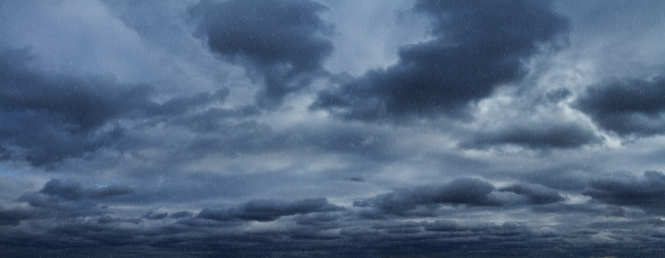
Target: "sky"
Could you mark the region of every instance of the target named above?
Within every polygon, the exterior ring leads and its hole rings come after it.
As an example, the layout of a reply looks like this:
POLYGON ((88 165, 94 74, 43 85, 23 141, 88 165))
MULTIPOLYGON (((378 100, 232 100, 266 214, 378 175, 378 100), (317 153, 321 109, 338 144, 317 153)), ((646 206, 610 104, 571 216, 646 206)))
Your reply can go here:
POLYGON ((401 0, 381 1, 294 0, 180 0, 176 1, 82 0, 12 1, 0 2, 0 251, 13 257, 129 256, 256 257, 377 257, 381 256, 558 257, 647 257, 665 253, 665 56, 665 1, 570 1, 454 1, 401 0))

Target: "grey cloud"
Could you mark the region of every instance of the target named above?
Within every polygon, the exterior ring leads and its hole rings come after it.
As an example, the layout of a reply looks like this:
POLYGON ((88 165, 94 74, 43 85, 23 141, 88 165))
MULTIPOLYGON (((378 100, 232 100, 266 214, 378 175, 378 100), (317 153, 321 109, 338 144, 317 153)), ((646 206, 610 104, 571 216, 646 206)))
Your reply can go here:
POLYGON ((601 143, 604 139, 597 135, 589 128, 574 124, 564 124, 544 125, 543 124, 532 126, 520 125, 502 129, 491 132, 482 132, 476 135, 471 139, 460 143, 460 147, 482 149, 498 145, 515 145, 533 149, 565 149, 576 148, 587 145, 601 143))
POLYGON ((0 113, 4 119, 0 128, 0 142, 7 147, 5 156, 11 156, 11 159, 26 159, 34 165, 48 165, 70 157, 80 157, 99 148, 112 145, 122 134, 123 130, 117 127, 109 129, 99 129, 108 121, 145 105, 149 87, 142 85, 118 85, 110 79, 99 77, 79 77, 70 75, 41 72, 28 64, 33 58, 27 48, 17 50, 4 50, 0 52, 0 73, 8 76, 0 76, 0 113))
POLYGON ((277 131, 268 124, 249 119, 239 119, 198 120, 182 125, 194 127, 193 131, 202 132, 194 137, 182 150, 184 155, 198 157, 215 153, 222 153, 231 156, 250 153, 291 150, 309 147, 315 147, 317 151, 347 154, 352 154, 362 157, 371 157, 375 159, 387 159, 392 157, 390 146, 390 135, 384 131, 370 129, 358 126, 338 125, 303 125, 277 131))
POLYGON ((159 213, 154 211, 156 210, 151 210, 142 217, 149 220, 160 220, 165 218, 169 215, 167 212, 159 213))
POLYGON ((141 219, 135 218, 115 218, 109 215, 103 215, 98 218, 97 221, 98 224, 103 224, 120 223, 127 222, 125 223, 139 224, 141 221, 141 219))
POLYGON ((590 181, 587 189, 583 191, 583 194, 598 200, 613 204, 640 207, 650 211, 654 211, 661 212, 665 211, 661 204, 664 197, 665 199, 665 174, 658 171, 646 171, 643 178, 638 178, 623 175, 607 176, 601 177, 590 181))
POLYGON ((0 73, 7 74, 0 79, 1 88, 0 95, 3 111, 26 112, 31 111, 36 113, 45 112, 63 121, 64 129, 75 132, 84 131, 89 131, 102 125, 112 118, 116 118, 137 109, 141 109, 149 104, 147 99, 152 87, 145 85, 119 85, 111 79, 98 76, 81 76, 43 72, 30 65, 34 58, 28 48, 12 50, 3 50, 0 55, 3 61, 0 65, 0 73))
POLYGON ((43 188, 40 193, 51 196, 57 196, 68 200, 91 199, 100 199, 129 194, 133 192, 130 187, 117 185, 93 189, 89 188, 85 188, 79 183, 64 181, 57 179, 51 179, 43 188))
POLYGON ((498 191, 507 192, 511 192, 523 196, 527 197, 529 202, 533 204, 546 204, 560 202, 566 199, 562 196, 555 190, 545 187, 541 185, 531 184, 516 184, 498 189, 498 191))
POLYGON ((560 88, 558 89, 551 90, 547 92, 546 91, 545 97, 550 101, 555 103, 565 99, 571 96, 572 96, 572 92, 569 89, 565 88, 560 88))
POLYGON ((168 100, 160 105, 155 105, 145 111, 150 116, 162 115, 173 116, 190 111, 195 108, 212 103, 220 103, 224 101, 229 94, 228 88, 223 88, 212 93, 206 92, 187 97, 176 97, 168 100))
POLYGON ((436 220, 438 221, 421 223, 421 226, 427 231, 444 233, 447 238, 461 238, 468 237, 470 232, 480 233, 487 238, 497 237, 501 237, 505 240, 512 239, 516 240, 531 237, 537 237, 529 227, 523 223, 508 222, 500 224, 486 224, 482 223, 471 225, 467 225, 445 220, 436 220))
POLYGON ((521 62, 538 53, 542 47, 553 42, 556 38, 567 30, 567 20, 553 11, 548 1, 490 1, 480 2, 458 1, 418 1, 414 9, 433 18, 431 32, 435 39, 402 47, 399 52, 399 62, 389 68, 370 71, 362 77, 343 84, 338 88, 326 90, 320 93, 316 102, 312 105, 312 109, 326 109, 341 117, 365 120, 415 115, 424 116, 445 114, 455 117, 465 115, 464 107, 469 103, 489 96, 495 88, 504 83, 515 82, 522 78, 526 72, 521 62))
POLYGON ((622 136, 634 135, 639 136, 650 136, 663 134, 665 131, 665 119, 663 119, 663 112, 665 112, 665 77, 657 77, 649 80, 621 80, 595 85, 587 88, 583 95, 579 97, 573 105, 576 108, 590 116, 595 123, 606 130, 614 132, 622 136))
POLYGON ((652 3, 608 3, 594 0, 582 3, 517 0, 475 1, 440 1, 400 0, 387 4, 379 3, 239 0, 168 2, 104 1, 42 3, 10 0, 0 2, 0 18, 1 46, 12 46, 0 53, 0 248, 5 257, 46 256, 191 257, 379 257, 383 256, 426 257, 657 257, 665 253, 663 211, 665 174, 653 171, 635 175, 608 172, 609 168, 659 167, 663 162, 662 136, 637 140, 630 144, 602 146, 604 133, 628 138, 660 135, 662 77, 634 81, 616 80, 580 88, 624 67, 634 67, 618 74, 652 74, 662 56, 662 17, 652 3), (341 48, 356 48, 356 58, 331 55, 328 21, 349 30, 335 32, 341 48), (383 66, 356 78, 327 74, 324 67, 354 73, 371 66, 383 66), (571 17, 571 45, 565 45, 566 19, 554 13, 553 9, 571 17), (615 33, 627 20, 635 38, 615 33), (429 38, 419 37, 426 21, 431 22, 429 38), (315 96, 312 112, 301 109, 315 96), (15 48, 35 44, 34 57, 31 50, 15 48), (590 26, 588 17, 601 16, 590 26), (408 41, 399 52, 391 49, 408 41), (363 58, 360 65, 344 65, 363 58), (571 48, 557 53, 559 45, 571 48), (654 34, 645 42, 642 34, 654 34))
POLYGON ((428 206, 446 204, 462 205, 497 205, 489 196, 494 189, 492 185, 485 181, 474 178, 462 178, 456 179, 445 185, 435 185, 423 186, 405 189, 399 189, 389 193, 380 195, 364 200, 354 202, 354 206, 359 207, 376 207, 387 213, 401 215, 412 215, 414 211, 418 211, 419 206, 428 206))
POLYGON ((40 70, 32 64, 35 58, 28 48, 0 51, 0 74, 7 74, 0 77, 0 113, 3 122, 0 126, 0 142, 4 145, 0 151, 3 160, 26 160, 36 166, 51 166, 69 158, 78 158, 92 153, 101 148, 115 146, 127 131, 116 122, 120 119, 165 119, 164 117, 180 115, 211 103, 223 101, 228 94, 228 89, 222 89, 212 93, 202 93, 187 97, 175 97, 160 104, 150 100, 154 93, 154 87, 147 85, 120 83, 111 78, 94 75, 80 75, 48 72, 40 70))
POLYGON ((223 131, 227 130, 229 119, 238 119, 254 117, 262 114, 258 107, 254 106, 242 106, 235 108, 229 109, 213 107, 201 112, 199 112, 185 116, 181 116, 170 119, 170 123, 176 125, 183 126, 197 133, 209 133, 223 131))
POLYGON ((306 199, 288 202, 271 200, 255 200, 244 203, 235 207, 224 209, 211 209, 207 208, 202 210, 197 217, 199 218, 222 221, 243 220, 266 221, 272 221, 284 216, 321 212, 339 211, 343 208, 330 203, 324 198, 317 198, 315 199, 306 199))
POLYGON ((111 212, 102 202, 107 201, 112 201, 132 194, 134 191, 130 187, 119 185, 115 185, 103 187, 85 187, 79 183, 68 181, 64 181, 57 179, 51 179, 38 193, 31 192, 25 193, 15 200, 20 203, 24 203, 28 204, 32 213, 40 215, 33 218, 36 219, 52 218, 59 219, 68 219, 92 216, 100 216, 105 215, 111 212))
MULTIPOLYGON (((306 225, 319 227, 319 228, 327 224, 330 224, 338 221, 341 217, 341 215, 335 213, 329 212, 325 213, 315 213, 303 214, 296 217, 294 219, 295 222, 300 225, 306 225)), ((333 225, 339 226, 337 223, 333 225)))
POLYGON ((169 215, 173 218, 177 218, 176 219, 180 218, 193 217, 194 215, 194 213, 187 211, 182 211, 178 212, 175 212, 169 215))
POLYGON ((18 226, 22 220, 27 220, 41 218, 45 218, 49 215, 41 211, 22 208, 6 209, 0 207, 0 226, 4 226, 8 225, 11 226, 18 226))
POLYGON ((273 107, 280 104, 283 97, 289 93, 308 86, 314 76, 322 71, 322 60, 331 53, 333 46, 327 37, 331 29, 318 15, 327 8, 319 3, 308 1, 282 0, 278 1, 232 0, 223 2, 201 1, 189 11, 199 21, 196 34, 204 40, 212 51, 233 61, 238 61, 248 66, 249 69, 263 76, 265 87, 257 96, 259 104, 265 107, 273 107))
POLYGON ((30 206, 43 212, 50 217, 60 219, 68 219, 102 215, 108 214, 110 212, 103 206, 99 205, 96 201, 89 199, 69 200, 58 197, 42 195, 42 194, 28 193, 21 196, 17 201, 29 204, 30 206))
POLYGON ((630 218, 635 217, 640 218, 643 214, 643 212, 629 212, 624 208, 619 206, 606 204, 598 202, 584 202, 586 203, 571 204, 561 203, 557 203, 550 205, 541 205, 532 207, 532 211, 537 212, 551 213, 568 214, 577 214, 575 213, 585 214, 582 216, 588 216, 593 217, 597 216, 610 217, 628 217, 630 218))
POLYGON ((364 179, 360 177, 348 177, 343 179, 346 181, 355 182, 359 183, 364 182, 365 182, 365 179, 364 179))
POLYGON ((355 201, 354 206, 360 208, 374 207, 379 210, 362 210, 358 212, 359 216, 372 219, 384 219, 386 214, 392 214, 402 216, 440 216, 436 211, 441 205, 463 205, 463 207, 470 207, 474 206, 483 207, 501 206, 508 207, 520 207, 524 205, 538 205, 556 203, 566 199, 555 190, 540 185, 525 183, 516 184, 498 189, 488 182, 477 178, 460 178, 443 185, 428 185, 395 190, 389 193, 362 200, 355 201))

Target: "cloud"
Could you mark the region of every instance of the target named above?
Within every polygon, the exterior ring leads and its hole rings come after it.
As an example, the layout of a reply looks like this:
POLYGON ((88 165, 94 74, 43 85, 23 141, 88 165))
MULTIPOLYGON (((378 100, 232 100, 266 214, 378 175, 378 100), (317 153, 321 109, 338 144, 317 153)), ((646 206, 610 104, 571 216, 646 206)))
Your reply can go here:
POLYGON ((560 202, 566 199, 562 196, 555 190, 545 187, 541 185, 531 184, 517 184, 509 186, 498 189, 498 191, 507 192, 511 192, 528 198, 528 202, 532 204, 546 204, 560 202))
POLYGON ((604 202, 624 206, 632 206, 644 208, 648 211, 656 211, 661 212, 665 211, 662 206, 662 201, 665 196, 665 174, 659 171, 646 171, 643 178, 638 178, 622 175, 600 177, 589 182, 588 188, 583 191, 583 194, 604 202))
POLYGON ((328 8, 320 4, 312 1, 282 0, 278 1, 232 0, 223 2, 201 1, 189 11, 199 21, 195 35, 205 41, 210 49, 224 58, 246 65, 250 70, 263 76, 264 89, 257 96, 258 104, 264 107, 273 107, 280 104, 284 96, 307 86, 316 74, 322 71, 322 60, 332 52, 333 46, 328 37, 332 28, 320 18, 319 14, 328 8))
POLYGON ((93 189, 89 188, 85 188, 79 183, 63 181, 56 179, 51 179, 43 188, 39 193, 41 193, 50 196, 56 196, 68 200, 91 199, 101 199, 124 195, 132 193, 132 189, 126 186, 109 186, 93 189))
POLYGON ((321 0, 260 2, 256 0, 156 1, 105 0, 82 3, 43 3, 9 0, 0 2, 0 41, 0 229, 0 249, 9 257, 96 253, 101 256, 342 257, 391 256, 458 257, 620 256, 657 256, 664 253, 663 172, 652 171, 663 164, 662 105, 662 77, 653 77, 663 65, 663 17, 652 4, 514 0, 478 1, 432 1, 410 0, 364 3, 321 0), (635 175, 610 172, 617 168, 641 172, 635 175), (616 137, 635 139, 631 144, 617 144, 616 137))
POLYGON ((23 208, 5 209, 0 206, 0 226, 4 226, 8 225, 11 226, 18 226, 22 220, 27 220, 40 218, 44 218, 48 217, 46 213, 35 210, 31 210, 23 208))
POLYGON ((151 210, 142 217, 149 220, 160 220, 165 218, 169 215, 167 212, 159 213, 155 212, 155 210, 151 210))
POLYGON ((665 96, 665 77, 657 77, 649 80, 619 80, 607 83, 598 84, 587 88, 583 95, 578 98, 572 106, 576 108, 590 116, 597 125, 606 130, 614 132, 622 136, 627 136, 631 135, 644 137, 658 135, 665 133, 665 120, 662 113, 665 112, 665 102, 662 101, 665 96))
POLYGON ((33 58, 28 49, 0 50, 0 73, 10 75, 0 77, 0 113, 3 117, 3 123, 0 127, 1 142, 11 154, 6 154, 14 158, 23 158, 35 165, 50 164, 69 157, 78 157, 104 146, 109 146, 122 135, 122 128, 99 129, 110 120, 145 106, 150 87, 143 85, 119 85, 110 79, 97 76, 86 77, 42 72, 28 64, 33 58))
POLYGON ((178 212, 175 212, 169 215, 173 218, 177 218, 175 219, 182 218, 193 217, 194 215, 194 213, 187 211, 182 211, 178 212))
POLYGON ((341 117, 365 120, 415 115, 420 116, 433 116, 444 114, 451 116, 462 116, 466 104, 489 96, 495 88, 503 84, 518 81, 527 73, 522 62, 540 52, 543 46, 551 43, 567 30, 567 20, 553 11, 547 1, 498 1, 484 2, 452 1, 418 1, 413 9, 417 12, 424 13, 433 19, 431 33, 434 38, 428 41, 405 46, 399 49, 399 62, 391 67, 371 71, 361 77, 342 84, 339 88, 322 91, 311 108, 316 109, 325 109, 341 117))
POLYGON ((289 202, 270 200, 253 200, 231 208, 225 209, 211 209, 207 208, 202 210, 197 217, 199 218, 222 221, 243 220, 252 221, 272 221, 284 216, 321 212, 341 211, 343 208, 330 203, 324 198, 318 198, 314 199, 305 199, 289 202))
POLYGON ((596 144, 602 142, 603 138, 595 134, 593 130, 576 124, 558 124, 546 125, 540 124, 534 126, 518 125, 514 125, 510 127, 488 132, 482 132, 474 136, 470 139, 460 143, 460 147, 482 149, 499 145, 515 145, 533 149, 565 149, 576 148, 592 144, 596 144))
POLYGON ((490 183, 481 179, 473 178, 458 178, 446 184, 440 185, 427 185, 408 188, 398 189, 391 192, 362 200, 355 201, 354 206, 360 208, 372 207, 379 210, 361 210, 358 214, 362 217, 377 219, 384 219, 384 214, 392 214, 402 216, 439 216, 436 210, 443 205, 451 205, 459 208, 482 207, 492 208, 497 206, 510 207, 522 207, 526 205, 538 205, 556 203, 566 199, 557 191, 541 185, 525 183, 520 183, 497 189, 490 183))
POLYGON ((380 195, 364 200, 354 202, 354 206, 359 207, 376 207, 389 214, 408 215, 413 211, 417 211, 418 206, 435 206, 435 208, 442 204, 465 205, 498 205, 488 197, 494 188, 491 184, 483 180, 474 178, 462 178, 456 179, 445 185, 430 185, 396 190, 392 192, 380 195))
POLYGON ((366 182, 364 181, 366 180, 361 177, 348 177, 343 179, 346 181, 347 181, 359 183, 366 182))
POLYGON ((119 83, 112 78, 89 74, 77 74, 55 73, 44 71, 32 64, 35 59, 29 48, 0 50, 0 74, 10 75, 0 77, 0 114, 3 118, 3 122, 0 126, 0 142, 4 145, 0 151, 3 160, 15 160, 24 159, 36 166, 51 166, 66 159, 82 157, 99 149, 116 145, 127 130, 117 123, 120 119, 137 120, 145 119, 162 120, 169 119, 215 102, 222 102, 228 94, 228 89, 223 88, 213 93, 204 92, 190 96, 181 96, 168 99, 163 103, 153 102, 154 89, 151 85, 119 83))

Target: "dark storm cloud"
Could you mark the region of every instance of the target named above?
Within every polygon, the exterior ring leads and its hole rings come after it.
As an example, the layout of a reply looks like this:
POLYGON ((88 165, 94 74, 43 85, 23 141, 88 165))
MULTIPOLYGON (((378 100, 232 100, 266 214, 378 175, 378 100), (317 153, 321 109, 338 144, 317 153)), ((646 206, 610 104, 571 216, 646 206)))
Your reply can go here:
POLYGON ((600 143, 603 139, 594 133, 590 128, 586 128, 575 124, 557 124, 549 126, 540 124, 536 126, 515 126, 492 132, 479 133, 469 140, 461 142, 460 146, 466 148, 475 148, 482 149, 498 145, 515 145, 533 149, 549 149, 553 148, 560 149, 564 149, 577 148, 586 145, 600 143))
POLYGON ((78 157, 104 146, 109 146, 122 135, 122 129, 117 127, 106 130, 95 130, 109 121, 144 105, 150 87, 140 85, 125 87, 116 87, 115 82, 101 77, 80 77, 62 74, 51 74, 39 71, 28 64, 33 58, 26 48, 16 50, 4 50, 0 52, 0 105, 0 112, 3 122, 0 126, 0 141, 11 154, 5 155, 15 159, 26 159, 34 165, 50 164, 71 157, 78 157))
POLYGON ((583 95, 577 99, 573 106, 591 117, 594 122, 605 130, 611 131, 623 136, 633 135, 638 136, 651 136, 665 133, 665 120, 662 115, 665 110, 665 77, 657 77, 649 80, 621 80, 589 87, 583 95))
POLYGON ((459 116, 468 103, 489 96, 495 88, 503 83, 515 82, 524 76, 526 72, 522 62, 540 51, 541 47, 550 43, 567 30, 567 20, 555 13, 547 1, 418 1, 415 7, 416 11, 430 16, 433 20, 431 32, 435 39, 425 42, 402 47, 399 51, 399 62, 384 70, 373 70, 358 79, 342 84, 340 88, 323 91, 311 108, 327 108, 335 114, 348 118, 369 119, 396 116, 445 114, 459 116))
POLYGON ((432 185, 396 190, 390 193, 380 195, 364 200, 354 202, 354 206, 359 207, 376 207, 387 213, 401 215, 410 215, 415 211, 420 214, 419 206, 435 208, 442 204, 465 205, 499 205, 488 197, 495 188, 489 183, 480 179, 472 178, 456 179, 445 185, 432 185))
POLYGON ((658 13, 651 4, 637 4, 650 12, 635 11, 630 3, 608 5, 626 7, 617 12, 602 1, 578 2, 513 0, 475 1, 437 1, 403 0, 384 2, 309 0, 210 0, 137 2, 121 0, 43 3, 0 0, 0 26, 0 247, 2 257, 114 256, 119 257, 601 257, 660 256, 664 251, 665 173, 647 170, 643 176, 608 172, 608 168, 659 167, 664 149, 658 144, 662 137, 622 145, 607 137, 621 136, 636 137, 661 135, 663 107, 656 99, 665 98, 663 77, 638 81, 620 80, 580 89, 587 81, 602 82, 613 60, 633 55, 626 68, 645 56, 652 56, 646 63, 662 62, 662 19, 623 16, 625 9, 634 14, 658 13), (616 32, 629 19, 629 30, 656 35, 650 41, 616 32), (571 19, 571 45, 566 45, 567 19, 554 13, 554 8, 571 19), (640 47, 639 55, 601 50, 640 47), (335 56, 330 36, 340 48, 358 50, 335 56), (368 67, 381 67, 358 77, 350 76, 368 67), (309 112, 303 109, 313 94, 318 94, 309 112), (423 38, 426 24, 430 24, 428 38, 423 38))
POLYGON ((321 212, 339 211, 344 209, 343 208, 330 203, 324 198, 318 198, 314 199, 306 199, 288 202, 271 200, 253 200, 231 208, 223 209, 204 209, 198 214, 198 218, 222 221, 242 220, 269 221, 275 220, 283 216, 321 212))
POLYGON ((362 217, 377 219, 384 219, 384 214, 393 214, 403 216, 439 216, 435 211, 442 205, 452 205, 460 207, 493 207, 497 206, 512 207, 520 207, 526 205, 538 205, 556 203, 566 199, 557 191, 538 184, 521 183, 497 189, 487 181, 475 178, 460 178, 443 185, 428 185, 395 190, 389 193, 354 202, 354 206, 360 208, 373 207, 379 210, 361 210, 358 214, 362 217))
POLYGON ((49 215, 40 211, 27 209, 23 208, 5 209, 0 206, 0 226, 4 226, 7 225, 11 226, 15 226, 19 225, 22 220, 27 220, 41 218, 45 218, 49 215))
POLYGON ((40 193, 51 196, 57 196, 67 200, 90 199, 100 199, 129 194, 133 192, 130 187, 117 185, 113 186, 108 186, 100 188, 85 188, 79 183, 64 181, 57 179, 51 179, 43 188, 40 193))
POLYGON ((115 218, 109 215, 102 215, 104 216, 100 216, 97 220, 97 224, 102 224, 119 223, 126 222, 136 224, 140 223, 141 221, 141 219, 129 219, 115 218))
POLYGON ((32 111, 36 113, 43 111, 62 120, 66 130, 75 131, 87 131, 100 126, 112 118, 116 118, 135 109, 142 108, 148 104, 146 99, 151 89, 146 85, 138 85, 126 87, 121 87, 111 80, 100 76, 91 76, 87 77, 63 74, 54 74, 38 71, 38 68, 30 66, 30 62, 34 59, 28 48, 12 50, 3 50, 0 54, 3 61, 0 65, 0 71, 3 75, 0 80, 2 85, 0 95, 3 111, 23 112, 32 111))
POLYGON ((210 103, 223 101, 228 94, 228 89, 222 89, 212 93, 203 93, 182 97, 175 97, 160 104, 151 100, 154 90, 152 86, 117 83, 114 79, 95 75, 83 75, 45 72, 32 65, 35 58, 28 49, 0 50, 0 116, 2 120, 0 127, 0 142, 4 145, 0 151, 2 159, 25 159, 35 166, 52 165, 66 159, 80 157, 91 153, 101 148, 114 146, 122 137, 125 132, 124 128, 113 122, 119 119, 140 119, 145 118, 162 119, 166 117, 179 115, 210 103))
POLYGON ((596 202, 588 202, 584 203, 574 204, 559 203, 548 205, 533 206, 531 210, 535 212, 567 214, 570 215, 578 213, 581 215, 573 215, 576 216, 587 216, 594 217, 592 216, 613 217, 640 217, 642 212, 627 212, 626 209, 619 206, 612 205, 596 202))
POLYGON ((322 71, 322 60, 332 52, 333 46, 327 37, 331 29, 318 15, 327 8, 319 3, 308 1, 284 0, 276 1, 233 0, 222 2, 202 1, 191 9, 191 14, 199 19, 196 35, 205 41, 211 50, 226 58, 245 64, 250 70, 263 76, 265 87, 257 96, 258 104, 267 107, 273 107, 281 103, 283 97, 289 93, 308 86, 315 75, 322 71))
POLYGON ((31 209, 23 210, 33 215, 29 219, 42 219, 46 218, 69 219, 83 217, 104 215, 110 212, 105 205, 101 205, 102 201, 116 200, 121 197, 125 197, 135 193, 132 189, 126 186, 116 185, 101 187, 86 187, 79 183, 68 181, 64 181, 57 179, 51 179, 38 193, 30 192, 22 194, 16 201, 19 203, 24 203, 29 205, 31 209))
POLYGON ((620 174, 598 178, 589 182, 589 187, 583 191, 583 194, 604 202, 624 206, 630 206, 641 207, 648 211, 654 211, 663 212, 665 210, 662 204, 665 197, 665 174, 658 171, 646 171, 643 178, 637 178, 620 174))

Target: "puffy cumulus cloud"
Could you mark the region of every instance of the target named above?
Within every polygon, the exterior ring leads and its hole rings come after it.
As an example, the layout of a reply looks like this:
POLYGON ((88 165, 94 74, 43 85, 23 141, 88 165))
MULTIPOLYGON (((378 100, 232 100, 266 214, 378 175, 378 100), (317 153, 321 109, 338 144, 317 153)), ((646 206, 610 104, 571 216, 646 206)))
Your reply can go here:
POLYGON ((225 209, 204 209, 198 214, 198 218, 208 219, 222 221, 242 220, 265 221, 270 221, 275 220, 283 216, 321 212, 339 211, 344 209, 343 208, 330 203, 324 198, 318 198, 314 199, 306 199, 288 202, 272 200, 253 200, 231 208, 225 209))
POLYGON ((588 188, 584 190, 583 194, 598 200, 612 204, 637 207, 650 211, 661 212, 665 211, 662 206, 662 199, 665 198, 665 174, 659 171, 646 171, 643 178, 637 178, 620 174, 616 175, 600 177, 589 182, 588 188))
POLYGON ((591 86, 575 101, 574 107, 589 115, 598 126, 606 130, 614 132, 622 136, 653 136, 665 133, 665 120, 663 116, 665 109, 665 104, 662 100, 665 96, 665 77, 661 76, 646 80, 629 79, 623 80, 618 80, 591 86))
POLYGON ((398 63, 385 69, 373 70, 361 77, 342 84, 338 88, 326 90, 320 93, 312 108, 328 110, 341 117, 359 119, 374 119, 416 115, 421 116, 445 114, 455 116, 463 115, 466 104, 489 96, 495 88, 503 84, 515 82, 522 78, 526 73, 523 61, 538 53, 547 45, 552 43, 568 29, 567 20, 553 11, 549 3, 544 1, 497 1, 479 2, 457 1, 418 1, 414 7, 415 11, 427 15, 433 19, 431 33, 434 38, 428 41, 405 46, 400 49, 398 63))
POLYGON ((576 148, 588 145, 597 144, 602 142, 603 138, 595 133, 592 129, 576 124, 558 124, 546 125, 540 124, 535 126, 513 125, 509 127, 487 132, 482 132, 472 135, 472 138, 461 142, 459 147, 468 148, 485 149, 494 146, 501 146, 510 145, 519 146, 531 149, 565 149, 576 148))
POLYGON ((205 92, 189 96, 178 96, 159 103, 152 100, 155 93, 154 87, 150 85, 119 83, 112 78, 89 74, 54 73, 41 70, 31 63, 38 57, 33 56, 29 48, 5 49, 0 52, 0 75, 0 112, 3 122, 0 126, 0 141, 3 145, 1 157, 6 160, 11 159, 24 159, 36 166, 53 165, 65 159, 82 157, 104 147, 114 147, 127 130, 116 122, 122 119, 143 121, 141 119, 165 120, 209 104, 223 101, 229 93, 225 87, 212 93, 205 92))
POLYGON ((332 52, 333 46, 328 37, 332 28, 321 19, 319 15, 328 8, 313 1, 282 0, 278 1, 247 1, 234 0, 222 2, 201 1, 189 11, 199 21, 195 35, 203 39, 210 49, 224 58, 241 63, 253 72, 260 74, 263 78, 264 88, 257 96, 258 103, 264 107, 274 107, 280 104, 285 95, 308 86, 316 75, 322 72, 322 60, 332 52))

